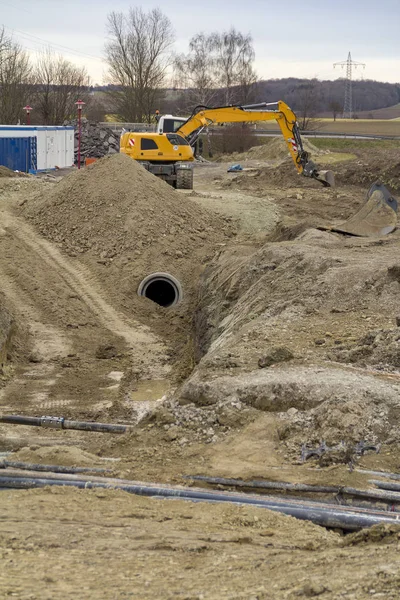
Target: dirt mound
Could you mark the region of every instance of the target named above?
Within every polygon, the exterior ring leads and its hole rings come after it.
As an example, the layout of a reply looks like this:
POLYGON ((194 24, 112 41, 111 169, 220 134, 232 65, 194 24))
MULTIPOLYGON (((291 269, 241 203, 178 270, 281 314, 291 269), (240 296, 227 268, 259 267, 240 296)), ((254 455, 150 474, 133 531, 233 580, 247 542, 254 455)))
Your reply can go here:
POLYGON ((277 167, 262 167, 254 171, 240 173, 223 181, 220 185, 224 188, 238 188, 242 190, 246 190, 265 189, 269 187, 278 187, 282 189, 306 187, 311 188, 321 188, 321 184, 314 179, 301 176, 296 169, 291 159, 290 157, 277 167))
MULTIPOLYGON (((265 412, 288 414, 288 423, 282 435, 288 447, 295 441, 297 451, 302 442, 316 443, 321 438, 338 444, 345 434, 355 442, 371 438, 383 442, 392 439, 400 440, 400 430, 396 423, 391 427, 391 415, 399 408, 397 404, 398 390, 391 374, 384 391, 374 379, 358 378, 336 365, 325 371, 319 366, 329 358, 337 363, 341 354, 347 363, 347 347, 353 347, 356 340, 370 332, 372 326, 385 330, 394 325, 398 310, 399 269, 392 257, 399 240, 393 236, 381 244, 373 240, 347 239, 334 234, 309 229, 301 233, 293 240, 269 243, 243 259, 226 251, 209 268, 206 274, 196 321, 199 351, 203 354, 195 372, 185 384, 181 393, 183 401, 205 406, 224 401, 239 401, 265 412), (275 356, 278 348, 284 349, 287 356, 294 356, 287 366, 265 365, 265 357, 275 356), (298 366, 312 363, 316 365, 305 373, 298 366)), ((387 336, 375 337, 374 364, 399 365, 399 331, 387 336)))
POLYGON ((371 376, 335 368, 294 366, 284 367, 279 365, 272 368, 235 375, 222 376, 215 379, 209 378, 203 373, 192 377, 181 389, 182 401, 208 406, 225 401, 238 405, 250 406, 261 411, 274 414, 281 421, 278 430, 280 440, 298 456, 301 445, 306 442, 316 444, 323 439, 329 444, 339 443, 342 439, 356 443, 364 439, 374 442, 392 440, 400 441, 400 433, 397 423, 391 418, 399 411, 398 387, 389 382, 376 380, 371 376))
POLYGON ((0 165, 0 178, 17 177, 21 175, 21 174, 9 169, 6 167, 2 165, 0 165))
POLYGON ((190 339, 192 309, 197 293, 198 280, 204 263, 212 258, 219 245, 235 232, 230 217, 223 217, 205 209, 144 169, 140 164, 123 154, 117 154, 101 159, 88 167, 66 177, 41 194, 32 195, 21 209, 24 215, 32 221, 42 235, 58 245, 71 257, 79 257, 79 271, 84 266, 83 278, 95 277, 108 301, 129 318, 133 317, 150 326, 169 344, 171 355, 183 371, 185 364, 191 362, 190 339), (148 275, 156 272, 168 272, 180 281, 183 291, 183 301, 175 308, 166 310, 150 300, 137 297, 139 283, 148 275))
POLYGON ((136 258, 144 251, 168 252, 172 256, 177 253, 188 256, 207 238, 207 244, 222 237, 226 222, 206 211, 148 172, 136 162, 121 153, 102 159, 85 169, 67 176, 46 194, 32 198, 26 205, 24 212, 37 226, 44 236, 60 245, 71 256, 88 252, 100 259, 110 260, 128 252, 136 252, 136 258))
POLYGON ((34 463, 68 466, 92 466, 97 464, 101 464, 101 460, 96 456, 77 447, 73 446, 51 446, 49 447, 26 447, 21 449, 16 453, 12 455, 12 460, 34 463))
POLYGON ((357 341, 333 350, 329 354, 329 358, 340 362, 357 364, 363 366, 373 366, 381 370, 390 371, 400 371, 400 330, 398 329, 371 331, 357 341))
POLYGON ((365 186, 372 185, 375 181, 379 180, 391 189, 395 193, 400 193, 400 161, 397 149, 376 150, 372 149, 358 160, 345 164, 335 166, 335 174, 338 185, 349 184, 361 185, 365 186))
MULTIPOLYGON (((227 157, 225 155, 224 160, 228 160, 232 158, 240 160, 283 160, 289 157, 289 153, 286 141, 281 137, 276 137, 264 144, 252 147, 247 152, 241 153, 235 153, 227 157)), ((326 151, 318 148, 307 139, 303 139, 303 148, 313 157, 328 153, 326 151)))

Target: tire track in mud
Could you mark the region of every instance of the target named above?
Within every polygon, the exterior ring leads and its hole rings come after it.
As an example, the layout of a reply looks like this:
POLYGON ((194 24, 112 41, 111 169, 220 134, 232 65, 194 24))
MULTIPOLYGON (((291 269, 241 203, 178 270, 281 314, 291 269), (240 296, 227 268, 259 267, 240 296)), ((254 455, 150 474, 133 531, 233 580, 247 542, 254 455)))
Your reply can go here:
POLYGON ((0 273, 1 289, 19 322, 27 325, 31 334, 32 354, 38 356, 38 364, 32 363, 18 369, 17 375, 0 393, 1 410, 58 410, 77 403, 70 399, 77 395, 76 389, 88 390, 84 403, 93 403, 90 397, 100 395, 98 384, 107 367, 94 358, 94 352, 97 345, 115 336, 123 341, 133 364, 140 361, 147 376, 156 378, 166 376, 169 370, 165 345, 149 328, 120 313, 104 299, 100 285, 86 267, 74 264, 49 242, 42 239, 22 218, 15 216, 3 201, 0 205, 0 273), (64 369, 60 364, 69 354, 78 352, 87 363, 82 373, 73 369, 64 369), (72 322, 88 321, 87 327, 74 328, 67 325, 71 318, 72 322), (92 373, 89 387, 85 383, 88 367, 92 373))
POLYGON ((102 326, 125 340, 129 347, 133 347, 138 344, 160 343, 149 328, 132 320, 129 322, 104 300, 101 293, 95 288, 94 277, 85 267, 73 265, 48 241, 40 238, 29 225, 20 218, 2 212, 2 223, 6 230, 26 246, 51 269, 57 273, 74 292, 78 294, 83 301, 98 319, 102 326))

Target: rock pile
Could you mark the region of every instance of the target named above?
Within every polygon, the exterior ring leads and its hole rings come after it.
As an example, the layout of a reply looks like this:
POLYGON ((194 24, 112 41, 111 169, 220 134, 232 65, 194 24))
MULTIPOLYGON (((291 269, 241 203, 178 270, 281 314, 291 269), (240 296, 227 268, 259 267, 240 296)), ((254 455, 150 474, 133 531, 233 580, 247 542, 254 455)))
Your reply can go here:
MULTIPOLYGON (((120 134, 105 126, 101 126, 97 123, 83 119, 81 130, 81 162, 83 163, 86 158, 100 158, 106 155, 113 154, 119 152, 119 146, 120 134)), ((78 144, 78 124, 77 120, 64 122, 64 125, 72 125, 75 129, 75 154, 74 161, 77 162, 78 144)))

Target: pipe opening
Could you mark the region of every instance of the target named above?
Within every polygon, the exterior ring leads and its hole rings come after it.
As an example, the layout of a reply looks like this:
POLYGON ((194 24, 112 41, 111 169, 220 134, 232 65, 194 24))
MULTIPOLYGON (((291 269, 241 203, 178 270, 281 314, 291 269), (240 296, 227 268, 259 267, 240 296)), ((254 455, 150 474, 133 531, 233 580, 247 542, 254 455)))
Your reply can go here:
POLYGON ((167 308, 178 304, 182 298, 182 288, 178 280, 168 273, 153 273, 145 278, 140 284, 138 290, 138 295, 145 297, 163 307, 167 308))

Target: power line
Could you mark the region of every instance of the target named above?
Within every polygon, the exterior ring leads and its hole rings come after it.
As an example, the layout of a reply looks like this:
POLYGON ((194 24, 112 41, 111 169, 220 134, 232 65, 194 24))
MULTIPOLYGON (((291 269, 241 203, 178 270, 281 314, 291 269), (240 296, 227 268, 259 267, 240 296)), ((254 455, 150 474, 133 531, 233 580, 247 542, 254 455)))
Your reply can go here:
POLYGON ((14 9, 19 12, 22 11, 28 14, 33 15, 34 13, 20 6, 16 6, 16 5, 11 3, 4 0, 0 0, 1 3, 14 9))
POLYGON ((354 61, 353 61, 351 57, 351 53, 349 51, 347 61, 338 62, 333 64, 333 67, 339 66, 342 68, 346 67, 345 94, 344 99, 343 118, 353 118, 352 86, 352 67, 356 68, 361 65, 365 69, 366 64, 354 61))
POLYGON ((16 32, 20 36, 28 40, 29 42, 39 44, 43 46, 49 46, 59 51, 59 48, 65 51, 71 52, 78 56, 91 58, 104 63, 104 59, 87 53, 78 51, 74 49, 55 43, 49 41, 34 35, 27 32, 22 31, 15 28, 11 28, 5 25, 1 26, 10 31, 11 33, 16 32))

